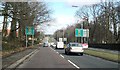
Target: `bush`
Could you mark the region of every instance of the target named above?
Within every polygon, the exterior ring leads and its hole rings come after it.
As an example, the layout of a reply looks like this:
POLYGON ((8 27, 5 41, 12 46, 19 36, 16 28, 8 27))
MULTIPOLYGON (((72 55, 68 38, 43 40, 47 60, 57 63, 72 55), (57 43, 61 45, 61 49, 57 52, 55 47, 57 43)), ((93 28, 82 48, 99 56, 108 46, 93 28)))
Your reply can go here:
POLYGON ((5 51, 13 50, 22 46, 23 45, 19 42, 17 43, 7 42, 3 41, 2 44, 2 50, 5 51))

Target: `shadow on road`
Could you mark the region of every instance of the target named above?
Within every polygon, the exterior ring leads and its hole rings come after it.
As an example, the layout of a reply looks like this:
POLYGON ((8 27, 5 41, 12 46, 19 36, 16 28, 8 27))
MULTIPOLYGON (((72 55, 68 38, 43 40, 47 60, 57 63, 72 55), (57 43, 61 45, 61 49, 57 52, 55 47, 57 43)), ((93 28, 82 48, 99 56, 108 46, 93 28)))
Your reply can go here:
POLYGON ((67 54, 63 53, 60 53, 60 54, 68 56, 82 56, 80 54, 74 53, 67 54))

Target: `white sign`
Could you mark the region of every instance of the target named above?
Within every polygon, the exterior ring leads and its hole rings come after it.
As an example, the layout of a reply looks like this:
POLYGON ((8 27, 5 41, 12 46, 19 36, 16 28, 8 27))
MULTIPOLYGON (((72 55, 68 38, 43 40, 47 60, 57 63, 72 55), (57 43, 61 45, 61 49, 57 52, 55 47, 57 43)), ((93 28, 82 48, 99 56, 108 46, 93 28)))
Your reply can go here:
POLYGON ((87 35, 86 37, 89 37, 89 29, 86 29, 87 35))
POLYGON ((83 37, 89 37, 89 29, 83 29, 83 37))
POLYGON ((83 37, 86 37, 87 36, 86 29, 83 29, 83 37))

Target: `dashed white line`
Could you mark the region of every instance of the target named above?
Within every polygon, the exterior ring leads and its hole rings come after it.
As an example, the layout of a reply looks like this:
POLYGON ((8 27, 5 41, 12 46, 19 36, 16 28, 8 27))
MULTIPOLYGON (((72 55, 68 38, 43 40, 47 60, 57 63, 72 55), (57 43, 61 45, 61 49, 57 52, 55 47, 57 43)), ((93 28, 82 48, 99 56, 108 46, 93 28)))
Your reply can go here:
MULTIPOLYGON (((69 59, 68 62, 72 64, 74 66, 79 69, 81 67, 79 67, 71 61, 69 59)), ((58 55, 59 53, 57 51, 50 47, 54 52, 55 50, 58 55)), ((60 54, 61 57, 64 58, 64 56, 60 54)))
POLYGON ((61 57, 64 58, 64 56, 60 54, 61 57))
POLYGON ((71 61, 69 60, 67 61, 70 63, 74 66, 79 69, 81 67, 79 67, 71 61))
MULTIPOLYGON (((74 66, 79 69, 81 67, 79 67, 71 61, 69 59, 68 62, 72 64, 74 66)), ((57 51, 50 47, 54 52, 55 50, 58 55, 59 53, 57 51)), ((60 54, 61 57, 64 58, 64 56, 60 54)))
MULTIPOLYGON (((60 54, 60 55, 63 59, 64 57, 64 56, 60 54)), ((50 47, 53 51, 57 51, 55 50, 54 49, 50 47)), ((56 52, 57 53, 59 54, 60 53, 56 52)))
POLYGON ((56 52, 56 53, 60 54, 57 52, 56 52))
POLYGON ((57 51, 55 50, 54 49, 50 47, 53 51, 57 51))

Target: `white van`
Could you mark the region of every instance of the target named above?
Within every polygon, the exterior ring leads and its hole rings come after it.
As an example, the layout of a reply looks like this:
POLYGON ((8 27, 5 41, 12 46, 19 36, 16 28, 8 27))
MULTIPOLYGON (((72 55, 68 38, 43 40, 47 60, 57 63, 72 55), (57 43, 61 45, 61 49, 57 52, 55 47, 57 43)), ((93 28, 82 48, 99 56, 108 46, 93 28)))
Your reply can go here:
POLYGON ((62 42, 57 42, 56 48, 63 49, 64 47, 64 43, 62 42))

